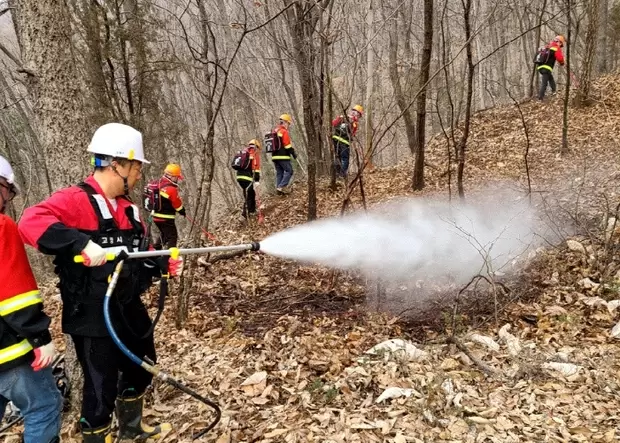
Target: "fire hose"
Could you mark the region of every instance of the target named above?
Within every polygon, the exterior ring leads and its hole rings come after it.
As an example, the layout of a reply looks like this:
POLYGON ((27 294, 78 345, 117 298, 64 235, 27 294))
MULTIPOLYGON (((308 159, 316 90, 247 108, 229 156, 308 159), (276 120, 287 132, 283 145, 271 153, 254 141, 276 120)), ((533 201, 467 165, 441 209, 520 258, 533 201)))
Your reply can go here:
MULTIPOLYGON (((239 251, 259 251, 260 243, 254 242, 249 244, 196 248, 171 248, 167 250, 142 251, 134 252, 121 251, 118 255, 113 253, 105 255, 108 260, 116 262, 115 268, 110 280, 104 299, 104 321, 113 341, 130 360, 164 382, 178 389, 213 409, 215 417, 209 425, 191 438, 195 440, 206 434, 217 425, 221 417, 221 410, 215 402, 199 394, 157 367, 148 357, 140 358, 128 349, 126 345, 121 341, 112 323, 110 315, 110 302, 112 294, 116 286, 125 260, 165 256, 169 256, 176 260, 180 255, 203 254, 216 252, 239 251)), ((75 256, 74 261, 81 264, 84 260, 83 256, 75 256)))

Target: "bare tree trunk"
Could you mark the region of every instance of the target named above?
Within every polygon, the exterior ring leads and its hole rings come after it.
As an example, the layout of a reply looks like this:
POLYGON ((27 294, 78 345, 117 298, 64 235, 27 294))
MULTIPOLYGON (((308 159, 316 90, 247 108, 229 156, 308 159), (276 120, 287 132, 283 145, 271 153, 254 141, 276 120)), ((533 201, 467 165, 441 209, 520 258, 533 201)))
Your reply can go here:
POLYGON ((321 115, 318 84, 317 63, 318 50, 314 37, 317 23, 323 11, 329 4, 330 0, 297 0, 293 7, 288 10, 289 23, 293 44, 296 64, 299 74, 302 94, 305 131, 307 135, 308 145, 308 220, 314 220, 317 216, 316 184, 317 154, 321 151, 322 141, 320 134, 321 125, 321 115))
MULTIPOLYGON (((536 39, 537 45, 541 45, 541 34, 542 30, 541 29, 544 16, 545 12, 546 12, 547 0, 543 0, 543 2, 540 13, 538 19, 536 33, 536 39)), ((533 98, 534 94, 534 86, 536 78, 537 71, 535 65, 533 65, 530 79, 529 92, 528 96, 533 98)), ((533 48, 534 51, 539 48, 533 48)), ((532 57, 533 60, 533 54, 532 57)))
MULTIPOLYGON (((215 120, 220 108, 217 102, 217 96, 214 85, 217 79, 210 69, 205 68, 202 72, 203 76, 202 82, 205 86, 207 99, 205 109, 207 130, 206 135, 201 137, 202 145, 201 162, 204 166, 199 184, 198 198, 195 210, 195 220, 209 232, 209 218, 212 202, 212 185, 215 167, 214 151, 215 129, 215 120)), ((189 279, 181 280, 175 313, 175 325, 180 329, 184 324, 188 315, 190 290, 193 284, 194 272, 197 268, 196 259, 192 257, 190 265, 189 279)), ((215 38, 211 29, 204 0, 197 0, 200 23, 200 30, 201 44, 200 51, 201 59, 206 62, 209 58, 212 51, 216 51, 215 38)), ((200 229, 196 229, 193 240, 198 245, 201 233, 200 229)))
POLYGON ((35 123, 34 127, 39 137, 47 161, 57 160, 55 168, 56 173, 51 177, 52 187, 57 188, 69 185, 86 173, 86 164, 83 160, 84 152, 89 140, 88 128, 84 113, 84 104, 79 86, 78 75, 70 38, 69 15, 65 2, 57 0, 11 0, 10 5, 14 8, 13 15, 19 35, 22 62, 27 75, 27 85, 34 107, 35 123))
POLYGON ((566 83, 564 100, 563 115, 562 143, 560 153, 561 155, 565 155, 569 153, 568 138, 568 109, 570 93, 571 76, 570 75, 570 61, 571 35, 572 31, 571 4, 571 0, 566 0, 567 22, 566 57, 566 83))
MULTIPOLYGON (((375 71, 376 67, 375 56, 375 50, 372 44, 367 44, 367 78, 365 96, 365 117, 364 126, 365 144, 364 148, 365 156, 369 157, 367 160, 372 163, 372 143, 373 139, 372 128, 372 121, 374 109, 373 97, 375 86, 375 71)), ((374 31, 374 22, 376 14, 375 11, 376 7, 373 3, 373 0, 369 0, 368 5, 369 11, 367 16, 366 31, 370 36, 374 31)), ((366 161, 365 157, 362 161, 366 161)))
POLYGON ((596 46, 597 50, 597 73, 602 74, 608 72, 607 58, 609 57, 608 46, 608 39, 607 35, 608 29, 609 0, 600 0, 599 5, 598 17, 600 29, 598 32, 598 42, 596 46))
POLYGON ((389 77, 394 91, 396 102, 402 114, 403 112, 403 118, 408 144, 412 155, 415 155, 416 149, 416 138, 415 125, 411 110, 407 108, 408 102, 403 92, 400 81, 400 75, 398 71, 398 41, 399 37, 398 32, 398 24, 396 18, 394 25, 390 27, 389 64, 389 77))
MULTIPOLYGON (((79 87, 78 74, 70 38, 69 15, 65 2, 56 0, 12 0, 9 5, 14 8, 13 17, 18 35, 23 65, 27 74, 27 82, 28 92, 34 105, 34 128, 42 147, 46 162, 54 164, 55 174, 50 177, 51 187, 57 189, 75 182, 85 174, 87 162, 83 160, 89 137, 82 98, 82 92, 79 87)), ((65 358, 67 370, 74 386, 71 398, 71 413, 78 413, 81 407, 81 387, 83 380, 80 368, 70 338, 65 334, 66 350, 65 358)))
POLYGON ((578 91, 577 92, 576 101, 578 105, 586 106, 591 104, 590 92, 592 79, 592 73, 594 66, 594 59, 596 52, 596 48, 598 28, 599 8, 599 0, 589 0, 587 5, 588 25, 586 33, 586 39, 585 54, 583 60, 578 91))
MULTIPOLYGON (((2 72, 0 72, 0 89, 6 92, 8 99, 15 104, 15 108, 21 119, 21 124, 30 137, 34 148, 36 160, 39 165, 43 175, 38 177, 40 183, 45 185, 45 187, 39 187, 33 198, 43 198, 46 194, 51 194, 53 191, 48 164, 45 160, 45 155, 38 137, 31 124, 31 120, 32 112, 18 100, 12 88, 11 89, 2 72)), ((26 195, 25 205, 29 202, 30 195, 26 195)))
POLYGON ((424 38, 423 49, 420 67, 420 76, 419 83, 421 91, 417 99, 416 143, 416 154, 413 175, 413 190, 420 190, 424 188, 424 165, 425 143, 426 113, 427 86, 425 86, 429 79, 432 50, 433 36, 433 0, 424 0, 424 38))
POLYGON ((471 37, 471 22, 470 18, 471 10, 471 4, 472 0, 461 0, 463 7, 464 22, 466 46, 467 66, 467 77, 464 127, 463 132, 458 144, 457 153, 457 160, 458 164, 457 171, 457 184, 459 196, 462 200, 465 196, 463 182, 465 163, 465 157, 466 147, 470 129, 473 91, 473 82, 475 71, 475 67, 473 60, 471 37))

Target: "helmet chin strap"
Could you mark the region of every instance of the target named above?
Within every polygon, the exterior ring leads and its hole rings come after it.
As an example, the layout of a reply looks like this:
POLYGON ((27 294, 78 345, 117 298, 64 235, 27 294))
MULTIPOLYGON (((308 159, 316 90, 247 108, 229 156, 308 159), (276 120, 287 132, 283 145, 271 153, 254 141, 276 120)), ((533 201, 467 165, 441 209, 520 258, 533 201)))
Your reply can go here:
POLYGON ((111 165, 112 170, 120 177, 123 179, 124 190, 124 194, 122 194, 126 196, 129 195, 128 178, 128 176, 123 176, 119 173, 114 165, 111 165))

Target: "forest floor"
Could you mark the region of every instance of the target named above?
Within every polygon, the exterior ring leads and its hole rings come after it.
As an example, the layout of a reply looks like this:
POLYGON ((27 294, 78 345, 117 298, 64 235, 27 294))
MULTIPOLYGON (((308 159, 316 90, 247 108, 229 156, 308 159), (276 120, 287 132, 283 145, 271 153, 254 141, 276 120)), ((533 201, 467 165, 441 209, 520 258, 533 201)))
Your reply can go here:
MULTIPOLYGON (((405 313, 389 292, 376 291, 377 284, 352 271, 338 271, 253 253, 203 266, 186 323, 177 329, 173 317, 174 295, 167 307, 155 335, 160 367, 221 405, 222 421, 201 442, 445 442, 620 441, 619 391, 620 351, 611 330, 618 321, 620 253, 615 225, 607 229, 607 215, 613 215, 620 200, 615 183, 620 175, 620 82, 612 76, 599 79, 594 89, 600 100, 587 109, 570 108, 569 153, 560 157, 562 101, 558 96, 545 103, 530 102, 483 111, 474 116, 466 161, 464 186, 467 197, 501 188, 527 193, 526 152, 534 204, 541 213, 552 212, 560 241, 537 249, 518 273, 496 278, 493 285, 473 285, 461 292, 457 316, 451 314, 461 287, 441 287, 405 313), (390 338, 405 340, 397 351, 366 351, 390 338)), ((444 135, 435 136, 428 144, 425 191, 410 192, 412 162, 364 174, 366 201, 369 206, 403 197, 448 199, 447 146, 444 135)), ((212 226, 213 233, 224 245, 257 240, 305 221, 307 192, 299 179, 290 196, 266 198, 266 223, 243 225, 234 214, 212 226)), ((169 420, 175 427, 161 442, 187 442, 211 417, 208 408, 158 381, 148 395, 147 420, 169 420)), ((325 181, 318 188, 319 217, 339 216, 345 189, 332 192, 325 181)), ((62 349, 58 301, 49 301, 46 308, 54 317, 54 332, 62 349)), ((65 419, 63 442, 80 442, 73 420, 65 419)), ((357 211, 363 206, 357 190, 350 205, 357 211)), ((155 311, 156 296, 150 295, 151 308, 155 311)))

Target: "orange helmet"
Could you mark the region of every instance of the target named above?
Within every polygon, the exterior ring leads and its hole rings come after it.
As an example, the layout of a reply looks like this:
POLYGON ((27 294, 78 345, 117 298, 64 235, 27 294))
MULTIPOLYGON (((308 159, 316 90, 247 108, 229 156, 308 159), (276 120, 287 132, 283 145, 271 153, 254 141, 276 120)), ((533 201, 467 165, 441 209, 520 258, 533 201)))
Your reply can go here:
POLYGON ((250 146, 254 146, 258 149, 261 149, 261 145, 259 140, 255 139, 253 139, 249 141, 248 145, 250 146))
POLYGON ((362 106, 358 104, 358 105, 353 106, 353 108, 352 109, 356 111, 361 115, 359 116, 363 115, 364 110, 362 106))
POLYGON ((292 123, 292 119, 290 115, 285 113, 285 114, 280 115, 279 119, 282 121, 286 122, 290 124, 292 123))
POLYGON ((559 35, 554 38, 554 41, 558 42, 563 46, 565 45, 565 41, 566 41, 564 36, 563 35, 559 35))
POLYGON ((180 165, 176 164, 168 164, 165 169, 164 173, 168 176, 180 179, 182 180, 184 178, 181 172, 181 168, 180 165))

